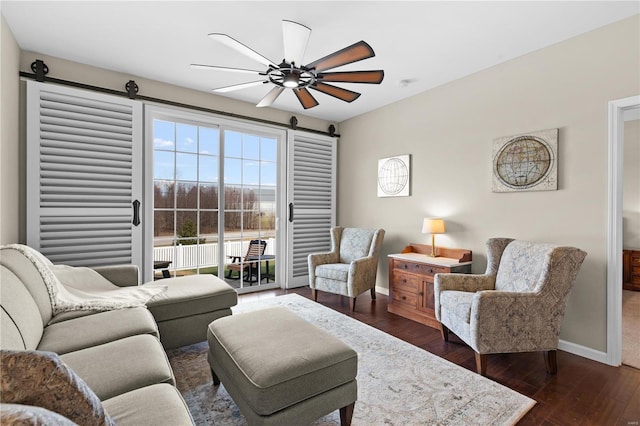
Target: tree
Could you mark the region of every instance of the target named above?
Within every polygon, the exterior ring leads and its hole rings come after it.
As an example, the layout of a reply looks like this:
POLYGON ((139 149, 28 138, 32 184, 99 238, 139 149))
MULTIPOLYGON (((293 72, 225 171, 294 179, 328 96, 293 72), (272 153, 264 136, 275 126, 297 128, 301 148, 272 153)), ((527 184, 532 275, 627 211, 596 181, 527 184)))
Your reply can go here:
POLYGON ((182 228, 178 233, 179 240, 179 244, 184 245, 204 244, 206 240, 204 238, 198 239, 197 228, 193 221, 190 219, 186 219, 183 224, 182 228))

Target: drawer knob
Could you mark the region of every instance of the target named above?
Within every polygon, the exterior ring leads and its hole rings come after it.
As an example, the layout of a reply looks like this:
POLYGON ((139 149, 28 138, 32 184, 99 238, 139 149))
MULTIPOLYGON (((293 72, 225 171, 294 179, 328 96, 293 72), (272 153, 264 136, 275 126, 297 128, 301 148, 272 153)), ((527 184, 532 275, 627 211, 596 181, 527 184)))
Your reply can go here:
POLYGON ((429 273, 433 273, 433 269, 429 269, 429 273))
POLYGON ((405 279, 403 279, 403 283, 407 283, 407 280, 405 279))
POLYGON ((403 266, 406 270, 408 266, 408 265, 404 264, 403 266))
POLYGON ((421 296, 425 294, 423 292, 419 292, 419 293, 417 294, 421 296))
POLYGON ((404 300, 406 300, 406 296, 404 296, 400 297, 404 300))

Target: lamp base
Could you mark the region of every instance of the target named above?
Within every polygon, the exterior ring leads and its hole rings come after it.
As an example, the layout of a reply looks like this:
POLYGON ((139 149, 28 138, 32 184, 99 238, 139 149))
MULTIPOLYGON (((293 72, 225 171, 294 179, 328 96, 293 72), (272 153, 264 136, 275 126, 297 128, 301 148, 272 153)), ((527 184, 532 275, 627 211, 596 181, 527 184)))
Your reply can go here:
POLYGON ((432 234, 431 249, 431 254, 428 256, 433 257, 438 257, 437 253, 436 255, 435 238, 435 234, 432 234))

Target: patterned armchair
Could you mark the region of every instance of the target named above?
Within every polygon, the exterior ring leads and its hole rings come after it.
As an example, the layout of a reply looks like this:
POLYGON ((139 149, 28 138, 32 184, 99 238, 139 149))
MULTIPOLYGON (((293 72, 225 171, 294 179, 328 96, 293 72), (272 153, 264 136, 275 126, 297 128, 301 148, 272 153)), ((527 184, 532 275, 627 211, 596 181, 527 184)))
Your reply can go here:
POLYGON ((564 316, 567 297, 581 265, 587 253, 579 249, 503 238, 494 238, 487 242, 488 265, 484 275, 440 274, 435 275, 434 290, 436 318, 442 323, 442 337, 447 342, 449 329, 476 351, 476 366, 479 374, 486 375, 487 354, 521 352, 544 351, 545 364, 548 373, 553 374, 557 372, 556 353, 562 320, 564 316))
POLYGON ((318 291, 319 290, 350 297, 350 309, 355 311, 355 301, 357 296, 367 290, 371 290, 371 297, 375 300, 375 287, 379 254, 384 236, 386 230, 382 229, 373 230, 354 228, 333 227, 331 231, 332 251, 326 253, 310 254, 308 258, 309 272, 309 283, 314 301, 317 301, 318 291))

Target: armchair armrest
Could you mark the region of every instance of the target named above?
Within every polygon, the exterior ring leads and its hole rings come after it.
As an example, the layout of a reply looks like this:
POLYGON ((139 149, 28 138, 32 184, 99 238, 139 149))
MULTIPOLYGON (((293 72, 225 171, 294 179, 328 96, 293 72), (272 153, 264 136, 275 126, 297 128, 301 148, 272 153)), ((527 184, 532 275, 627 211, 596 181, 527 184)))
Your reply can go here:
POLYGON ((315 289, 315 271, 317 266, 324 264, 337 263, 339 259, 338 253, 334 251, 330 252, 309 254, 308 257, 309 286, 313 289, 315 289))
POLYGON ((450 273, 437 273, 434 278, 434 308, 437 320, 440 320, 440 295, 442 291, 454 291, 475 292, 485 290, 493 290, 495 286, 495 276, 490 275, 450 273))
POLYGON ((338 263, 339 259, 337 252, 327 252, 323 253, 319 253, 309 254, 308 259, 310 269, 311 269, 312 264, 314 268, 319 265, 325 264, 338 263))
POLYGON ((446 291, 448 290, 472 292, 494 289, 495 283, 495 276, 483 275, 478 274, 444 273, 437 273, 434 278, 434 292, 446 291))
POLYGON ((140 281, 139 278, 139 269, 137 265, 116 265, 112 266, 94 267, 93 269, 105 278, 114 284, 120 287, 133 286, 138 286, 140 281))
POLYGON ((350 264, 349 275, 347 288, 349 293, 349 297, 355 297, 368 289, 372 287, 370 282, 375 282, 377 271, 378 258, 373 256, 366 257, 360 258, 353 260, 350 264))

